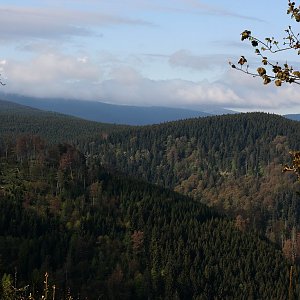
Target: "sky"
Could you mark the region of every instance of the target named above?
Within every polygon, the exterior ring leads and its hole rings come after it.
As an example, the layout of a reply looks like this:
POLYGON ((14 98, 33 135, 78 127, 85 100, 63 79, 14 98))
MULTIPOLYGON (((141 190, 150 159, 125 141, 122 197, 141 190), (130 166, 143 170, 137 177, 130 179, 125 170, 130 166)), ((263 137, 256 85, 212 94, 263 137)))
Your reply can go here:
MULTIPOLYGON (((221 107, 241 111, 267 111, 281 114, 290 113, 300 113, 300 85, 286 85, 279 88, 274 85, 264 86, 260 80, 232 69, 227 62, 237 62, 242 54, 246 57, 251 68, 256 69, 260 62, 248 41, 242 43, 240 33, 246 29, 251 30, 254 35, 262 39, 273 36, 282 43, 285 29, 291 24, 297 33, 300 26, 286 14, 288 0, 254 0, 250 1, 222 0, 203 1, 199 0, 26 0, 19 1, 9 0, 0 0, 0 73, 6 85, 0 88, 2 92, 43 98, 48 97, 99 101, 108 103, 130 105, 180 107, 190 109, 199 109, 204 106, 221 107)), ((292 53, 281 53, 273 60, 281 62, 286 60, 296 68, 300 67, 298 54, 292 53)))

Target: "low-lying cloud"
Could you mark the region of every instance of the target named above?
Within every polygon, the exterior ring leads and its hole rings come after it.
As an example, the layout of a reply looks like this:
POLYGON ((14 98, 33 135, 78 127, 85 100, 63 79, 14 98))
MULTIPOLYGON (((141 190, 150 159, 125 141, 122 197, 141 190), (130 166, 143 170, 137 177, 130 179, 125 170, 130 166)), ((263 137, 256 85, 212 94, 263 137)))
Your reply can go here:
POLYGON ((272 84, 268 86, 264 86, 259 78, 256 79, 229 68, 217 81, 211 81, 205 80, 197 82, 179 79, 159 80, 152 80, 142 75, 139 71, 122 63, 109 65, 99 63, 86 56, 72 56, 53 52, 51 53, 40 53, 30 60, 25 62, 19 61, 1 60, 0 69, 7 86, 3 87, 4 92, 21 94, 29 96, 42 97, 55 97, 101 101, 118 104, 157 106, 166 106, 194 108, 206 105, 236 109, 251 110, 274 110, 287 109, 300 104, 300 96, 295 86, 284 86, 278 89, 272 84))

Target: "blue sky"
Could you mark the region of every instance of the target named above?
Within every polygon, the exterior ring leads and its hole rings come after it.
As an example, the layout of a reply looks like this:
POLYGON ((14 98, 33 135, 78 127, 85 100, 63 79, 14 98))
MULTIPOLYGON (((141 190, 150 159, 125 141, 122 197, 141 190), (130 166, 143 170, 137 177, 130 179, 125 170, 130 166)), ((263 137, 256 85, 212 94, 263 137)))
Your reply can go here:
MULTIPOLYGON (((240 33, 245 29, 249 29, 259 37, 275 36, 281 41, 287 26, 292 25, 298 30, 299 26, 286 15, 287 1, 279 0, 271 1, 242 1, 230 0, 226 1, 172 0, 72 0, 6 1, 0 0, 0 69, 6 85, 2 91, 40 97, 58 97, 102 101, 111 103, 137 105, 155 105, 194 108, 209 105, 244 111, 267 111, 279 113, 300 112, 300 87, 295 85, 278 88, 274 86, 263 86, 261 81, 235 71, 229 67, 228 61, 237 61, 241 55, 245 55, 252 66, 257 68, 257 58, 253 53, 253 49, 249 44, 240 41, 240 33)), ((299 59, 297 55, 286 54, 276 60, 288 58, 296 68, 299 59)))

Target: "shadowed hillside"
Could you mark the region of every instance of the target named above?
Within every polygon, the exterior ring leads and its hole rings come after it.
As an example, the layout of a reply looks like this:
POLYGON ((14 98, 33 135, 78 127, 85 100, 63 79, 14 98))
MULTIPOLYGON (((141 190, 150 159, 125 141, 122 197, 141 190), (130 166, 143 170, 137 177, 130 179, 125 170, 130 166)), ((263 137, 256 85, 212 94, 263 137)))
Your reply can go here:
MULTIPOLYGON (((259 238, 257 234, 244 232, 243 227, 221 216, 198 201, 163 188, 108 172, 92 159, 86 161, 83 154, 68 144, 63 144, 46 147, 42 140, 19 137, 9 150, 0 147, 0 212, 0 241, 2 289, 2 295, 14 294, 12 287, 17 284, 17 288, 28 285, 27 292, 32 292, 37 299, 44 293, 42 282, 45 272, 49 273, 49 287, 55 284, 57 300, 71 294, 83 299, 156 299, 241 299, 241 294, 248 299, 284 299, 288 296, 289 276, 289 265, 278 249, 272 244, 259 238), (14 274, 17 269, 17 282, 6 274, 14 274)), ((298 294, 298 279, 295 275, 292 285, 293 293, 298 294)), ((52 296, 50 287, 47 295, 52 296)), ((17 294, 23 293, 21 288, 17 294)))

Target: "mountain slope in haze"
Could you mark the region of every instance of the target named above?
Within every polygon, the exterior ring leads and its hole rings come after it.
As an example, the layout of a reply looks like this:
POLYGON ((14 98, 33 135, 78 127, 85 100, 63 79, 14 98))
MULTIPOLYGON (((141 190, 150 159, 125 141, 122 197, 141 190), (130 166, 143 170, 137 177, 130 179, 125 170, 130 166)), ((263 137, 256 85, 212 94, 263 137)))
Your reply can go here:
POLYGON ((32 114, 41 112, 41 110, 25 105, 20 104, 13 102, 0 99, 0 111, 1 115, 8 113, 23 114, 21 113, 30 114, 30 113, 32 114))
POLYGON ((291 120, 300 121, 300 114, 288 114, 283 116, 291 120))
POLYGON ((202 111, 207 113, 211 115, 211 116, 220 115, 232 114, 236 114, 240 113, 240 112, 224 108, 217 106, 205 104, 200 104, 202 105, 193 105, 189 108, 198 111, 202 111))
POLYGON ((197 117, 209 116, 211 114, 199 111, 178 108, 160 107, 144 107, 121 105, 115 105, 92 101, 71 100, 61 99, 45 99, 6 94, 1 94, 3 99, 43 110, 52 111, 74 116, 89 120, 106 123, 124 124, 131 125, 143 125, 163 123, 164 122, 197 117))
POLYGON ((48 112, 11 102, 0 100, 0 134, 4 134, 12 136, 23 134, 33 134, 41 136, 52 142, 73 141, 77 141, 81 139, 85 139, 97 136, 102 136, 113 130, 118 130, 122 127, 110 124, 104 124, 85 120, 57 113, 48 112))
MULTIPOLYGON (((62 144, 43 147, 25 140, 25 143, 14 143, 6 153, 0 143, 0 246, 1 262, 0 277, 17 272, 18 280, 8 282, 5 292, 16 285, 22 287, 29 284, 27 292, 33 292, 35 300, 42 298, 39 292, 44 290, 43 279, 46 271, 49 275, 49 286, 56 285, 56 298, 64 299, 71 294, 81 299, 193 299, 286 299, 289 292, 289 265, 278 249, 273 244, 263 240, 253 233, 246 233, 232 222, 198 201, 163 188, 108 172, 93 158, 86 159, 84 154, 68 144, 62 144)), ((299 276, 294 276, 291 283, 290 296, 299 295, 299 276)), ((48 297, 55 299, 49 287, 48 297)))

